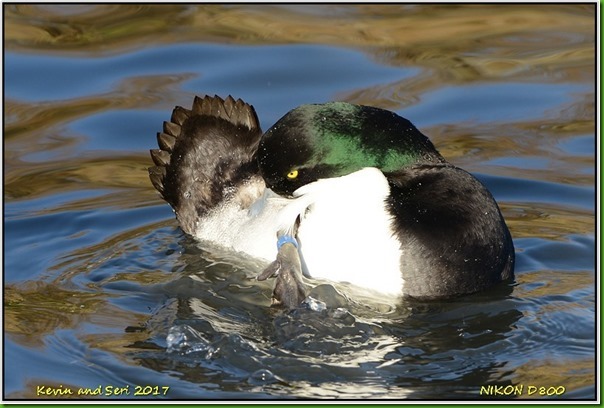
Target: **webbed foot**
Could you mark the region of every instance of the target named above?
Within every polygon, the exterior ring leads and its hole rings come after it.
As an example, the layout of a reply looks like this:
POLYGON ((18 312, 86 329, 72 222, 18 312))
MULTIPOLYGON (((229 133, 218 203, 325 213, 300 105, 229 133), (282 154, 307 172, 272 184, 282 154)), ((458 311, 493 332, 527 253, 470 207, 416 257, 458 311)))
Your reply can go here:
POLYGON ((271 278, 276 277, 276 281, 272 296, 272 306, 277 306, 286 308, 290 310, 298 307, 307 296, 306 286, 302 281, 302 270, 300 258, 296 245, 291 242, 287 242, 279 246, 277 257, 256 279, 262 281, 271 278))

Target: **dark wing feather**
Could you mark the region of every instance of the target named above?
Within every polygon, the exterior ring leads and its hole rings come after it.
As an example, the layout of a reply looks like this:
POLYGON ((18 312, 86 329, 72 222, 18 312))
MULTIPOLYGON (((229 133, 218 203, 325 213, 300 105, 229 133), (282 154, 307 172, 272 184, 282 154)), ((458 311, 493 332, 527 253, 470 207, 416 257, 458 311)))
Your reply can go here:
POLYGON ((150 151, 155 166, 148 168, 151 182, 161 195, 173 208, 183 230, 193 235, 198 219, 225 199, 233 189, 250 178, 259 175, 255 155, 262 131, 254 108, 240 99, 236 100, 230 96, 224 100, 217 96, 195 97, 191 110, 176 106, 169 121, 164 122, 163 131, 156 134, 159 148, 150 151))
POLYGON ((511 236, 495 200, 487 189, 474 177, 463 170, 448 164, 415 166, 387 175, 392 193, 387 201, 387 207, 393 217, 393 227, 402 247, 401 268, 405 284, 404 292, 413 297, 427 299, 443 298, 481 291, 513 276, 514 258, 514 248, 511 236))

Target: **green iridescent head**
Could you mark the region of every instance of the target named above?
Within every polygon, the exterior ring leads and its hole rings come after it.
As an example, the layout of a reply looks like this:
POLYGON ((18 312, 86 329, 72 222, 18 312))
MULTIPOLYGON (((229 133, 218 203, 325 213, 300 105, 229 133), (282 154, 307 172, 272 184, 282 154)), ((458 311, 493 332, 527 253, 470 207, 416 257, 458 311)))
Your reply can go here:
POLYGON ((291 195, 297 188, 320 179, 343 176, 367 167, 375 167, 386 173, 393 172, 413 164, 444 161, 428 138, 419 132, 412 123, 390 111, 367 106, 362 106, 341 102, 333 102, 324 104, 303 105, 286 114, 262 136, 258 150, 258 160, 260 171, 269 188, 282 195, 291 195))

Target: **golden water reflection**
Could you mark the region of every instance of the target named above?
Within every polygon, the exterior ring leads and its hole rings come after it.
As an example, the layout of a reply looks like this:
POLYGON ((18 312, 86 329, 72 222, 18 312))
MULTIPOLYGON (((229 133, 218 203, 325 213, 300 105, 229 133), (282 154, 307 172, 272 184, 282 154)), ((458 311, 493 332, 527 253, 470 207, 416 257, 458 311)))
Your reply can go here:
MULTIPOLYGON (((595 151, 572 154, 560 146, 577 138, 594 135, 596 111, 593 81, 595 74, 595 7, 588 5, 335 5, 204 5, 182 4, 146 5, 105 5, 5 4, 5 52, 101 58, 151 46, 189 42, 254 46, 277 44, 318 44, 359 49, 381 64, 418 69, 413 76, 390 83, 343 91, 334 98, 396 110, 418 105, 429 92, 453 86, 489 83, 516 83, 581 84, 584 90, 576 92, 568 103, 544 114, 538 113, 536 120, 440 123, 423 130, 447 159, 469 171, 523 180, 528 179, 588 188, 595 184, 595 151), (508 157, 525 161, 524 166, 499 163, 508 157), (542 160, 532 167, 528 165, 534 157, 542 160)), ((11 94, 4 100, 4 198, 8 205, 70 192, 101 191, 96 197, 77 197, 58 207, 41 208, 27 216, 100 209, 109 210, 150 207, 162 203, 149 182, 146 168, 152 164, 147 151, 84 151, 86 135, 71 132, 69 123, 108 111, 158 109, 168 114, 175 104, 188 104, 193 96, 179 88, 198 74, 181 73, 122 78, 108 92, 63 100, 24 101, 11 94)), ((91 325, 105 329, 102 333, 78 333, 87 346, 105 350, 124 360, 132 345, 146 340, 148 333, 124 330, 125 326, 139 327, 147 322, 151 313, 134 312, 115 305, 103 285, 116 282, 131 282, 145 287, 174 279, 171 275, 153 267, 130 274, 126 269, 100 281, 80 286, 73 282, 110 259, 133 249, 138 238, 175 222, 172 218, 117 233, 100 242, 61 254, 47 270, 39 272, 40 281, 5 284, 4 292, 5 333, 19 344, 42 349, 45 338, 59 329, 76 329, 91 325)), ((560 204, 524 202, 520 191, 516 198, 501 202, 501 207, 515 239, 534 238, 564 243, 576 235, 595 236, 595 215, 593 210, 560 204)), ((575 389, 593 384, 593 360, 579 359, 569 362, 531 360, 517 368, 515 381, 530 383, 534 378, 575 389)), ((591 271, 556 271, 557 284, 547 284, 551 270, 524 272, 515 293, 519 298, 562 295, 578 288, 593 288, 595 277, 591 271)), ((338 396, 342 387, 362 398, 371 388, 356 391, 347 384, 333 383, 314 391, 328 397, 338 396)), ((149 134, 149 148, 154 147, 154 134, 149 134)), ((25 385, 34 390, 35 377, 25 385)), ((14 395, 33 397, 25 390, 14 395)))

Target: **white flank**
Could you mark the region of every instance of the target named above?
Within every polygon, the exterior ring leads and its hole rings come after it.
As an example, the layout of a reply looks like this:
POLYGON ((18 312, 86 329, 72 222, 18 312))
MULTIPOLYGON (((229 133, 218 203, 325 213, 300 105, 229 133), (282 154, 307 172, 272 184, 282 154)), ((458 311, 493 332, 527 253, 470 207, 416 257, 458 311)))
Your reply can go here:
POLYGON ((277 214, 291 201, 280 197, 264 187, 264 183, 260 184, 251 183, 242 187, 242 191, 238 191, 238 196, 245 195, 258 197, 254 203, 248 208, 243 208, 239 201, 236 197, 216 208, 200 221, 197 228, 196 237, 201 240, 209 241, 224 247, 256 257, 271 262, 277 257, 277 232, 281 226, 277 214))

